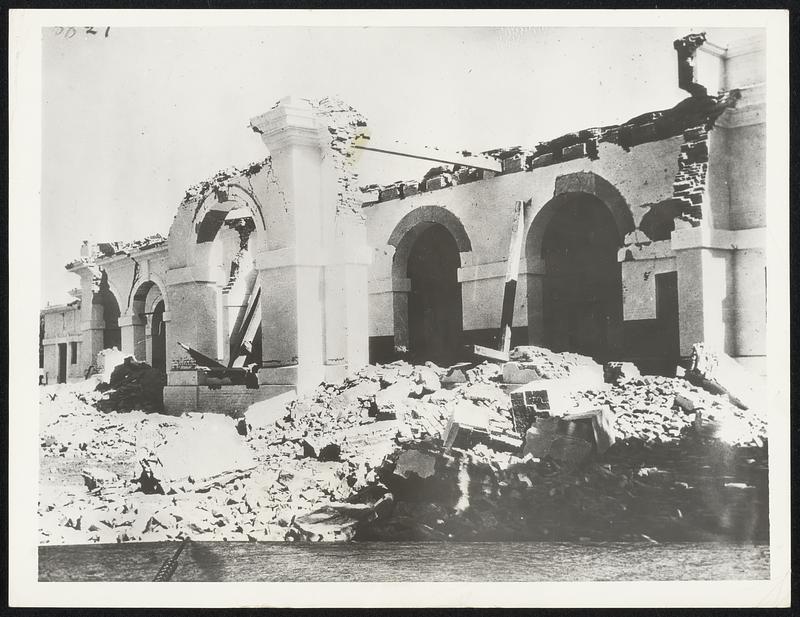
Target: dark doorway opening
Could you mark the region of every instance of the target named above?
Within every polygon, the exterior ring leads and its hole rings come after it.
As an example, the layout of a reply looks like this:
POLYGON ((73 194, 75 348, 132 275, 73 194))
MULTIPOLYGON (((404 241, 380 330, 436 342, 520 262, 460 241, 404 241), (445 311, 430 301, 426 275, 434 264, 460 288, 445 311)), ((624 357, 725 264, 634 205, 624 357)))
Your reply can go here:
POLYGON ((671 374, 680 360, 678 287, 677 272, 668 272, 655 275, 656 299, 656 317, 658 325, 658 338, 655 342, 660 356, 663 360, 663 365, 655 368, 660 373, 671 374))
MULTIPOLYGON (((102 320, 104 321, 103 340, 103 348, 107 349, 115 347, 121 351, 121 333, 118 321, 120 316, 120 309, 116 298, 109 288, 107 280, 107 274, 103 272, 99 290, 93 295, 93 304, 102 306, 102 320)), ((134 350, 125 350, 131 352, 134 350)))
POLYGON ((152 348, 152 367, 166 373, 166 323, 163 319, 165 307, 164 300, 157 302, 154 308, 152 318, 151 336, 152 348))
POLYGON ((542 250, 546 274, 543 284, 543 320, 545 345, 554 351, 570 351, 590 356, 600 361, 618 358, 622 350, 621 324, 622 320, 621 269, 616 257, 619 241, 615 221, 606 206, 597 198, 587 195, 577 195, 560 205, 547 226, 543 239, 542 250))
POLYGON ((67 377, 67 343, 58 343, 58 368, 57 383, 66 383, 67 377))
POLYGON ((407 275, 411 282, 408 306, 410 356, 416 362, 431 361, 441 365, 448 365, 457 361, 461 355, 463 334, 461 286, 457 274, 460 263, 458 247, 454 238, 446 228, 438 224, 432 224, 415 239, 408 258, 407 275))

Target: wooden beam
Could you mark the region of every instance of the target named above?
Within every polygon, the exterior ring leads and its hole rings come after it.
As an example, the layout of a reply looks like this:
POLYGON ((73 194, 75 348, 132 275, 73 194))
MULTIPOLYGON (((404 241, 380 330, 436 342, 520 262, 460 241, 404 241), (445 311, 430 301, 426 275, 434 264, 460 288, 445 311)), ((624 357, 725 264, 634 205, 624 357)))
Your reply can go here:
POLYGON ((456 164, 466 167, 501 173, 503 168, 500 162, 487 156, 478 156, 447 153, 427 146, 414 147, 398 142, 382 143, 370 138, 359 138, 354 147, 359 149, 393 155, 449 164, 456 164))
POLYGON ((511 330, 512 326, 518 274, 525 224, 525 217, 526 203, 522 201, 516 201, 505 279, 500 326, 500 349, 498 350, 476 345, 472 346, 471 353, 475 356, 493 361, 504 362, 508 361, 511 343, 511 330))
POLYGON ((504 351, 478 345, 472 345, 468 347, 469 353, 474 356, 483 360, 487 360, 497 362, 509 362, 509 355, 504 351))
POLYGON ((515 210, 506 272, 500 329, 500 348, 506 355, 510 352, 511 338, 511 333, 519 267, 524 230, 524 217, 525 204, 521 201, 516 201, 515 210))

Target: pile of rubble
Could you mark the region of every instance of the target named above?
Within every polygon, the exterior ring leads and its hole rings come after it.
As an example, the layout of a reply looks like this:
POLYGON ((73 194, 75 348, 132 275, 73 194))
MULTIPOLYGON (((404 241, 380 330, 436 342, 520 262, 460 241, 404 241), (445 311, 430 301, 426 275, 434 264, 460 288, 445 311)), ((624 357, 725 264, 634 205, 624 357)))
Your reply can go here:
POLYGON ((165 384, 165 374, 143 362, 138 362, 131 356, 126 356, 121 363, 114 368, 107 380, 100 383, 96 389, 104 395, 96 401, 95 406, 102 411, 114 411, 123 412, 137 410, 148 412, 160 411, 163 407, 163 388, 165 384))
POLYGON ((641 376, 631 364, 598 365, 588 358, 529 347, 515 349, 508 364, 461 364, 446 368, 402 362, 367 366, 342 384, 322 384, 312 395, 298 400, 291 393, 255 404, 239 419, 217 414, 187 414, 177 417, 143 413, 137 385, 142 367, 129 359, 80 384, 42 388, 41 542, 48 543, 169 540, 181 538, 233 540, 346 540, 354 538, 527 538, 616 537, 639 516, 646 531, 665 516, 673 530, 731 504, 729 497, 700 500, 708 507, 695 506, 693 487, 703 485, 703 495, 735 492, 742 508, 753 507, 752 487, 766 483, 766 424, 761 411, 734 404, 726 392, 713 394, 681 378, 641 376), (101 415, 94 410, 112 405, 120 407, 101 415), (736 470, 720 465, 737 460, 736 470), (120 414, 133 404, 141 410, 120 414), (106 378, 117 387, 99 386, 106 378), (119 393, 115 403, 107 393, 119 393))

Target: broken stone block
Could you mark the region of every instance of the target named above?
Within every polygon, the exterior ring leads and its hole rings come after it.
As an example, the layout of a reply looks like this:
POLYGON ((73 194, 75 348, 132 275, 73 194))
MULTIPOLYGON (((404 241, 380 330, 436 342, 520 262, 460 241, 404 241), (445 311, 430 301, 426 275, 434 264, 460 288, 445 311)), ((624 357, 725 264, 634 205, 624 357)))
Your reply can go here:
POLYGON ((464 391, 464 396, 468 399, 475 401, 483 401, 492 403, 507 402, 507 396, 500 388, 493 384, 489 383, 471 383, 464 391))
POLYGON ((415 383, 420 385, 422 389, 422 393, 433 393, 441 389, 441 383, 438 374, 433 368, 426 366, 416 366, 413 377, 415 383))
POLYGON ((733 404, 743 409, 757 409, 763 406, 766 399, 766 389, 764 381, 753 375, 732 358, 720 351, 707 348, 704 344, 698 343, 693 346, 690 369, 686 371, 686 378, 689 382, 699 386, 713 394, 725 394, 733 404))
POLYGON ((408 479, 412 474, 422 479, 427 478, 434 475, 436 458, 431 454, 417 450, 405 450, 400 455, 397 460, 394 473, 404 478, 408 479))
POLYGON ((271 426, 279 419, 287 415, 288 411, 288 406, 298 397, 294 391, 290 391, 265 400, 252 404, 245 412, 245 419, 251 430, 256 430, 266 428, 271 426))
POLYGON ((707 408, 707 403, 704 397, 697 393, 691 392, 687 390, 683 390, 675 393, 674 403, 686 412, 689 413, 695 412, 707 408))
POLYGON ((466 372, 473 366, 471 363, 459 363, 450 367, 445 375, 441 380, 441 384, 444 386, 460 383, 465 383, 468 381, 466 372))
POLYGON ((374 400, 377 412, 376 419, 381 420, 392 420, 402 417, 407 407, 406 402, 411 394, 417 394, 421 392, 421 386, 405 378, 401 378, 385 389, 376 393, 374 400))
POLYGON ((502 366, 496 363, 486 361, 465 371, 468 383, 486 382, 502 374, 502 366))
POLYGON ((479 443, 486 443, 489 438, 489 407, 481 406, 466 400, 456 402, 453 408, 452 414, 443 433, 444 447, 469 448, 479 443))
POLYGON ((336 404, 334 401, 339 399, 346 404, 353 403, 372 396, 379 392, 381 388, 379 381, 364 380, 357 383, 345 389, 331 404, 336 404))
POLYGON ((187 414, 176 424, 141 430, 136 436, 137 453, 135 457, 136 474, 142 469, 142 459, 146 459, 155 480, 168 492, 170 484, 199 484, 219 475, 253 468, 255 464, 254 453, 237 431, 233 419, 219 414, 187 414))
POLYGON ((547 379, 539 379, 515 390, 510 393, 512 409, 512 417, 514 429, 520 434, 524 434, 533 423, 537 415, 561 415, 574 408, 575 404, 569 396, 573 389, 573 384, 570 380, 547 379))

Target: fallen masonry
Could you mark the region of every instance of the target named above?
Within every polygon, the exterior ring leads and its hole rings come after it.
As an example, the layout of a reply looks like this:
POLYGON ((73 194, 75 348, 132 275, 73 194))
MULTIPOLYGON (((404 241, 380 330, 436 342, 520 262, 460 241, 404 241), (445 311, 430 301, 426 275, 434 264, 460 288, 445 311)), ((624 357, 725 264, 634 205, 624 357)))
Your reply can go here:
POLYGON ((122 356, 117 367, 78 383, 42 386, 39 522, 41 544, 180 540, 341 541, 372 539, 591 539, 606 540, 640 538, 691 540, 715 538, 765 539, 768 535, 766 422, 764 412, 712 387, 713 393, 686 379, 638 375, 631 367, 603 366, 576 354, 556 354, 542 348, 526 347, 512 350, 510 363, 442 367, 401 362, 367 366, 341 383, 320 385, 312 395, 298 399, 289 393, 254 405, 239 417, 194 413, 172 416, 145 410, 148 392, 120 387, 147 369, 122 356), (109 410, 110 391, 128 391, 119 409, 109 410), (515 382, 522 373, 533 378, 526 385, 515 382))

